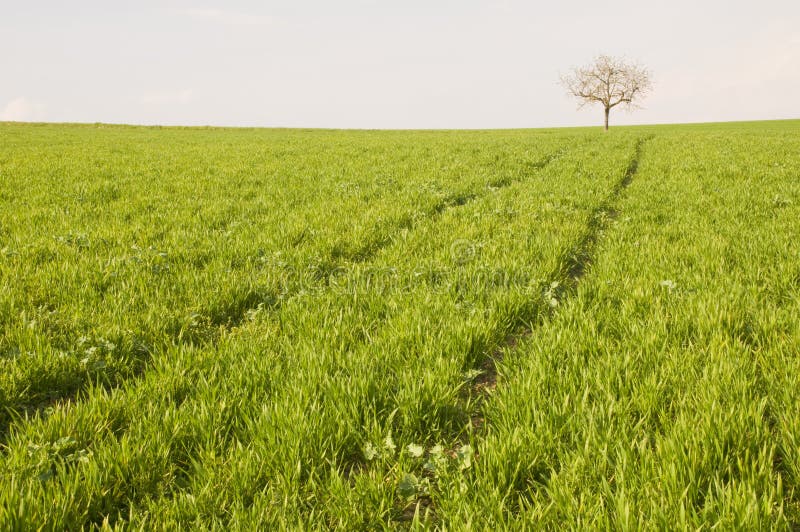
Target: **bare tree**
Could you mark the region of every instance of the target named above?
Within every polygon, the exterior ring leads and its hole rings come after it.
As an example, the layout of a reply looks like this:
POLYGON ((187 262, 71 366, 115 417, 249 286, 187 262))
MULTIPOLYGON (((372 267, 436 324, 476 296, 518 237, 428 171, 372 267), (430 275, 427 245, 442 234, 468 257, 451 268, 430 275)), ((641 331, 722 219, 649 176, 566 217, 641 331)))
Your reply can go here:
POLYGON ((652 88, 650 72, 639 64, 627 62, 623 59, 600 55, 594 59, 593 63, 585 67, 573 69, 571 73, 561 77, 561 82, 569 94, 580 101, 579 108, 596 103, 602 104, 604 108, 605 122, 605 131, 609 129, 609 116, 611 109, 619 105, 629 108, 638 108, 638 103, 652 88))

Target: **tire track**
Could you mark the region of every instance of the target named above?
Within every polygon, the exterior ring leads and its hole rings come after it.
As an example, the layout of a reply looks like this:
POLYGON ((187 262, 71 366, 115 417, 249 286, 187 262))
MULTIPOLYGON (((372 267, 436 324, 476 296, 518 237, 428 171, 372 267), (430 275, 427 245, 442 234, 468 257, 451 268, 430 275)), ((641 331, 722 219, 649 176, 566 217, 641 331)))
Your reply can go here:
MULTIPOLYGON (((547 291, 548 296, 554 298, 560 303, 574 296, 582 279, 587 273, 595 257, 598 244, 604 232, 618 216, 617 206, 622 195, 632 182, 637 172, 644 144, 654 137, 649 136, 639 139, 636 143, 633 155, 622 177, 614 186, 609 194, 590 214, 584 232, 574 245, 567 249, 562 256, 558 267, 547 277, 553 281, 547 291)), ((474 380, 469 394, 473 401, 477 398, 476 407, 478 411, 472 417, 473 428, 483 429, 485 421, 482 411, 482 405, 489 393, 497 384, 497 363, 501 360, 503 351, 513 349, 518 343, 531 335, 555 315, 557 308, 536 306, 529 313, 518 320, 517 331, 507 337, 503 343, 495 348, 491 355, 486 357, 480 367, 482 374, 474 380)))
MULTIPOLYGON (((286 300, 298 294, 292 292, 284 293, 269 286, 260 285, 256 282, 240 291, 229 301, 218 301, 213 307, 203 311, 199 319, 204 325, 197 330, 190 330, 180 323, 173 324, 167 343, 171 345, 188 345, 215 349, 221 339, 233 329, 247 323, 250 312, 260 309, 278 313, 286 300)), ((443 198, 430 209, 427 216, 402 221, 395 230, 403 228, 412 229, 424 223, 435 224, 443 214, 451 210, 467 206, 480 198, 490 195, 493 191, 516 183, 535 178, 536 174, 528 169, 540 170, 570 150, 561 148, 532 163, 525 163, 525 169, 503 184, 483 187, 475 193, 452 193, 443 198)), ((394 244, 395 238, 373 238, 355 255, 342 254, 331 262, 344 268, 353 264, 367 262, 376 257, 381 250, 394 244)), ((147 361, 158 354, 159 349, 142 361, 142 371, 110 388, 119 388, 124 382, 131 391, 122 393, 136 394, 138 383, 146 373, 147 361)), ((55 404, 80 403, 84 402, 80 396, 85 387, 67 396, 60 397, 55 404)), ((117 507, 124 509, 140 501, 138 497, 123 497, 117 501, 117 507)), ((119 420, 122 425, 110 437, 118 441, 127 431, 128 422, 119 420)), ((184 449, 177 458, 183 463, 193 457, 194 449, 184 449)), ((322 277, 312 281, 315 285, 324 289, 328 279, 322 277)), ((47 406, 25 412, 29 415, 35 415, 47 406)), ((14 423, 25 423, 27 419, 17 418, 14 423)), ((184 397, 181 402, 192 401, 192 397, 184 397)), ((3 441, 11 432, 2 435, 3 441)))
MULTIPOLYGON (((60 393, 50 393, 46 399, 33 398, 19 401, 12 400, 0 410, 0 444, 6 442, 12 427, 53 407, 76 402, 89 384, 94 383, 111 390, 142 376, 155 353, 180 345, 215 348, 223 336, 246 323, 249 315, 262 309, 277 313, 286 299, 293 297, 306 288, 324 288, 334 274, 346 272, 349 265, 369 263, 384 249, 394 243, 393 233, 404 230, 412 230, 425 222, 434 223, 450 210, 467 206, 492 192, 485 186, 480 192, 457 191, 448 193, 420 216, 406 215, 382 230, 376 231, 363 242, 351 246, 347 243, 334 245, 327 260, 320 265, 309 264, 297 272, 291 272, 287 280, 300 286, 286 292, 274 286, 265 286, 256 282, 227 300, 218 302, 212 307, 194 312, 182 320, 177 318, 165 326, 165 338, 144 337, 136 336, 137 344, 146 344, 148 349, 132 348, 115 354, 132 362, 127 372, 109 374, 71 373, 61 376, 71 384, 60 388, 60 393)), ((559 148, 533 162, 524 163, 526 170, 511 178, 489 184, 495 191, 528 179, 570 150, 559 148)), ((34 388, 37 383, 30 383, 26 388, 34 388)))
POLYGON ((408 215, 404 216, 400 221, 393 224, 385 231, 378 232, 370 237, 362 244, 356 246, 353 250, 341 249, 335 246, 331 254, 331 259, 343 266, 348 262, 355 263, 362 263, 370 261, 383 249, 391 245, 394 240, 390 234, 405 229, 412 230, 425 221, 434 221, 441 217, 447 211, 465 206, 481 198, 485 197, 493 191, 499 190, 530 178, 537 172, 541 170, 569 151, 565 148, 560 148, 533 162, 525 163, 526 171, 515 176, 488 183, 481 192, 472 192, 462 191, 449 193, 419 217, 408 215))
MULTIPOLYGON (((484 356, 477 360, 481 374, 464 387, 458 397, 457 410, 464 413, 470 424, 468 429, 451 435, 452 448, 445 451, 449 456, 455 456, 457 452, 455 446, 472 442, 484 434, 485 428, 484 404, 497 384, 497 371, 496 366, 505 350, 512 349, 521 341, 532 334, 554 316, 557 310, 547 304, 542 300, 533 300, 516 315, 511 317, 514 323, 511 327, 512 333, 498 343, 491 343, 484 346, 484 356)), ((631 184, 637 172, 644 145, 651 137, 637 139, 631 157, 620 179, 614 184, 606 197, 589 213, 585 227, 575 243, 564 250, 556 267, 546 278, 553 281, 546 293, 561 302, 575 294, 582 279, 588 272, 596 254, 598 245, 604 232, 618 216, 617 206, 623 193, 631 184)), ((418 500, 419 508, 427 518, 436 521, 435 502, 424 497, 418 500)), ((415 509, 418 504, 410 503, 398 519, 402 521, 410 519, 408 508, 415 509)))

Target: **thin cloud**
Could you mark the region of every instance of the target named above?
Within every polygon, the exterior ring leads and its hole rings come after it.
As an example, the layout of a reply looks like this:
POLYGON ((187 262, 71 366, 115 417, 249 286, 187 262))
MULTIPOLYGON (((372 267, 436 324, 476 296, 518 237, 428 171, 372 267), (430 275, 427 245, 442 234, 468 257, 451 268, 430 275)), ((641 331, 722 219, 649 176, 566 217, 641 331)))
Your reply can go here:
POLYGON ((45 108, 43 104, 36 102, 24 97, 19 97, 9 102, 0 113, 0 121, 14 121, 23 122, 40 121, 44 119, 45 113, 45 108))

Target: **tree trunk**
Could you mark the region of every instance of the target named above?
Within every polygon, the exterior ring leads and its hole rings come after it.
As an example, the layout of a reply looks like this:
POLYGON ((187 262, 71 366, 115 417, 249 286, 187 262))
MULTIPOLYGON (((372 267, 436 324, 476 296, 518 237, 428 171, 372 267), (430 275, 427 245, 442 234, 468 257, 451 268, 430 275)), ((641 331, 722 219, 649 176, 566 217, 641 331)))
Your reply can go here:
POLYGON ((609 120, 610 108, 606 107, 605 110, 605 131, 608 131, 609 129, 609 120))

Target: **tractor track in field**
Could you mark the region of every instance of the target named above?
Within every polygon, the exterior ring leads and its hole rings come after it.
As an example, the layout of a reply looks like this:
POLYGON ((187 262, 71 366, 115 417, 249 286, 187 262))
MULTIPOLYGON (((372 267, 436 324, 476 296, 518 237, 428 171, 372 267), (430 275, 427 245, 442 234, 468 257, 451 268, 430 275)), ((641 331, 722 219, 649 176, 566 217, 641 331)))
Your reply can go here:
MULTIPOLYGON (((487 196, 492 193, 517 183, 524 182, 535 177, 536 172, 540 171, 569 151, 565 148, 560 148, 536 161, 525 164, 525 171, 514 177, 490 183, 483 189, 476 193, 462 194, 452 194, 441 201, 423 217, 414 220, 407 224, 401 224, 393 229, 414 229, 423 221, 436 222, 445 212, 469 205, 472 202, 487 196)), ((339 254, 336 258, 342 269, 346 270, 346 266, 358 263, 365 263, 371 261, 381 250, 390 246, 395 242, 392 237, 379 241, 367 251, 354 254, 339 254)), ((361 464, 345 463, 340 463, 344 470, 348 472, 347 477, 351 478, 352 473, 359 470, 361 464)), ((244 446, 248 445, 248 440, 239 440, 239 445, 244 446)), ((321 279, 318 279, 320 286, 325 286, 325 276, 321 279)))
MULTIPOLYGON (((604 233, 618 216, 618 203, 625 190, 629 187, 638 171, 643 145, 654 137, 648 136, 637 139, 631 158, 621 179, 615 183, 607 196, 590 213, 584 231, 573 245, 562 254, 558 267, 553 270, 547 278, 553 282, 549 295, 559 301, 559 307, 576 293, 581 281, 588 272, 596 255, 597 247, 604 233)), ((496 387, 498 379, 497 366, 506 351, 512 350, 521 342, 532 335, 556 315, 558 307, 532 305, 518 317, 514 331, 486 354, 479 366, 481 373, 465 387, 459 397, 460 405, 459 409, 469 417, 468 430, 454 436, 455 444, 468 444, 484 436, 486 431, 485 404, 496 387)), ((402 522, 412 521, 416 511, 423 512, 428 520, 437 521, 435 501, 428 498, 422 498, 408 506, 397 519, 402 522)), ((455 448, 448 450, 449 455, 455 455, 455 448)))
MULTIPOLYGON (((486 189, 480 192, 464 195, 451 195, 440 202, 424 217, 407 225, 403 225, 396 229, 412 229, 419 225, 420 221, 427 220, 434 223, 447 211, 466 206, 476 200, 489 195, 492 192, 486 189)), ((535 172, 542 170, 552 162, 565 154, 569 150, 561 148, 532 163, 528 163, 525 167, 526 171, 514 178, 491 184, 495 191, 535 177, 535 172)), ((350 264, 369 262, 383 249, 393 244, 394 239, 389 238, 370 248, 368 253, 359 253, 356 257, 343 255, 340 257, 342 268, 350 264)), ((237 445, 248 446, 248 439, 240 439, 237 445)), ((318 279, 320 286, 325 286, 325 279, 318 279)), ((225 448, 230 449, 230 445, 225 448)))
MULTIPOLYGON (((298 294, 300 290, 280 294, 273 290, 255 286, 232 299, 194 313, 190 322, 198 321, 198 328, 175 322, 166 327, 166 341, 152 342, 146 356, 130 356, 135 364, 125 376, 114 375, 102 377, 87 375, 82 379, 77 375, 72 376, 76 382, 62 393, 50 393, 46 399, 33 399, 10 404, 5 407, 6 413, 0 416, 0 445, 6 442, 12 427, 49 409, 61 405, 74 404, 90 382, 99 382, 107 389, 115 389, 127 382, 138 379, 145 372, 154 352, 174 346, 185 345, 204 347, 216 347, 222 337, 246 323, 250 314, 264 308, 273 313, 279 311, 284 300, 298 294)), ((308 265, 304 274, 310 274, 302 282, 303 287, 325 287, 334 273, 347 271, 348 266, 368 263, 395 241, 391 233, 403 230, 412 230, 424 221, 434 222, 448 211, 465 206, 498 190, 526 180, 569 151, 567 148, 559 148, 534 161, 524 164, 525 171, 513 177, 490 183, 478 192, 452 192, 448 194, 417 218, 405 216, 388 228, 388 235, 382 230, 350 249, 342 246, 334 246, 320 273, 314 274, 312 265, 308 265)))
MULTIPOLYGON (((502 189, 530 178, 532 174, 544 168, 568 151, 564 147, 550 153, 535 161, 525 164, 526 171, 512 178, 508 178, 489 183, 479 192, 461 192, 448 194, 427 211, 421 217, 417 218, 406 216, 389 229, 394 232, 406 229, 413 229, 423 221, 435 221, 447 211, 467 205, 490 194, 489 187, 495 191, 502 189)), ((350 263, 362 263, 367 262, 374 258, 381 250, 390 246, 394 240, 391 235, 378 234, 367 239, 353 250, 341 250, 334 248, 330 258, 343 267, 350 263)))
MULTIPOLYGON (((212 325, 213 332, 198 342, 190 335, 184 335, 183 331, 174 331, 173 336, 177 343, 198 343, 202 345, 215 345, 221 336, 244 323, 248 315, 262 307, 275 311, 279 310, 284 300, 298 294, 291 291, 280 295, 272 292, 265 296, 265 292, 255 289, 249 291, 241 297, 208 312, 209 316, 204 316, 212 325)), ((332 275, 342 272, 346 273, 350 265, 369 263, 382 251, 394 243, 394 238, 381 231, 371 236, 351 249, 341 245, 334 245, 328 259, 324 260, 318 271, 314 272, 315 264, 308 264, 304 272, 311 275, 302 283, 304 288, 313 286, 321 288, 329 285, 332 275)), ((478 192, 460 192, 448 194, 417 219, 410 215, 404 217, 389 228, 390 233, 405 230, 412 230, 419 226, 423 221, 436 222, 445 212, 466 206, 479 199, 488 196, 491 192, 486 189, 478 192)), ((527 171, 514 178, 501 181, 492 185, 495 191, 529 179, 533 173, 541 170, 568 151, 562 147, 533 162, 526 165, 527 171)))
MULTIPOLYGON (((284 300, 296 295, 301 289, 280 294, 273 290, 260 288, 256 286, 233 299, 196 314, 207 325, 201 333, 196 335, 177 325, 171 328, 169 334, 175 344, 187 344, 203 346, 215 345, 223 335, 246 322, 249 315, 261 308, 278 311, 284 300)), ((332 275, 348 271, 348 265, 370 263, 382 251, 394 243, 394 238, 380 230, 351 249, 336 244, 321 265, 308 264, 301 271, 303 289, 311 286, 321 288, 329 285, 332 275)), ((479 192, 458 192, 448 194, 418 218, 408 215, 388 227, 390 233, 405 230, 413 230, 424 221, 435 222, 448 211, 463 207, 490 194, 488 186, 479 192)), ((527 163, 525 172, 515 177, 491 184, 495 191, 526 180, 566 153, 568 149, 560 148, 533 162, 527 163)))
MULTIPOLYGON (((648 136, 637 140, 632 157, 622 177, 613 187, 608 195, 589 215, 585 230, 578 240, 562 256, 558 266, 548 277, 555 284, 551 294, 561 305, 569 298, 573 297, 595 258, 598 244, 604 233, 618 216, 618 203, 625 190, 629 187, 638 171, 644 144, 654 137, 648 136)), ((480 367, 481 373, 466 390, 464 401, 473 400, 475 405, 471 419, 471 426, 477 435, 481 435, 485 430, 486 422, 484 412, 484 404, 496 387, 498 378, 497 365, 501 360, 505 351, 514 349, 518 343, 531 336, 558 312, 558 308, 548 307, 545 311, 536 313, 531 321, 523 319, 523 323, 485 358, 480 367)))
MULTIPOLYGON (((146 372, 154 353, 173 345, 188 345, 211 348, 215 348, 223 337, 234 329, 247 324, 249 313, 262 309, 272 312, 278 312, 286 299, 297 294, 279 294, 263 287, 254 286, 237 294, 229 301, 220 302, 213 308, 200 310, 196 315, 203 325, 199 330, 189 330, 177 322, 168 327, 167 346, 154 347, 147 357, 137 361, 137 369, 125 378, 114 382, 105 387, 113 390, 127 383, 134 387, 146 372)), ((445 212, 465 206, 498 190, 536 177, 536 173, 571 150, 560 148, 535 161, 526 163, 517 175, 490 183, 473 193, 450 193, 419 218, 404 218, 389 230, 413 229, 425 221, 435 223, 445 212)), ((19 405, 15 408, 21 415, 15 415, 0 427, 0 452, 4 453, 9 449, 4 446, 15 424, 27 422, 29 418, 38 416, 49 407, 80 404, 84 400, 81 396, 91 379, 87 379, 82 385, 44 403, 19 405)), ((390 246, 395 242, 395 238, 379 235, 366 240, 349 253, 331 253, 331 262, 342 269, 357 263, 367 263, 377 256, 381 250, 390 246)), ((328 277, 322 276, 312 280, 314 285, 324 288, 328 282, 328 277)), ((139 499, 125 499, 119 501, 119 508, 128 507, 139 499)), ((126 431, 122 430, 114 436, 118 439, 126 431)))

